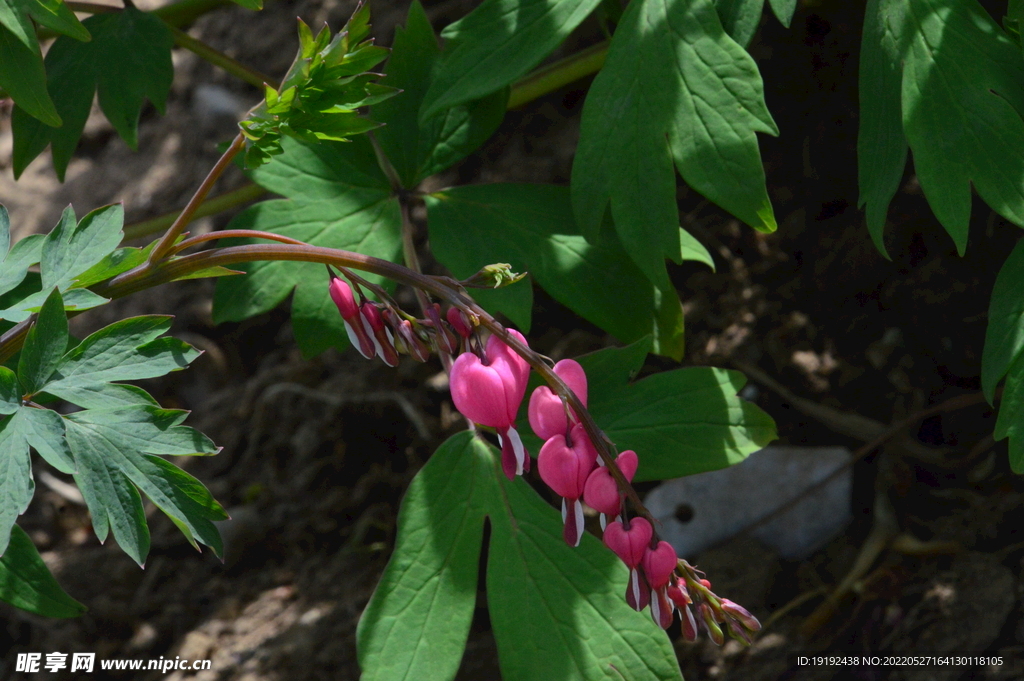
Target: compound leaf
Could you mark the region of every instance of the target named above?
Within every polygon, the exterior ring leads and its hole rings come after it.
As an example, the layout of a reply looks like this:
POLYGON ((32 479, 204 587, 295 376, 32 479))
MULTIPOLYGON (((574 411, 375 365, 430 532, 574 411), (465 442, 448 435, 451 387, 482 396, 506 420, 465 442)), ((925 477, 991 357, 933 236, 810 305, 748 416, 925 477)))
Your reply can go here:
POLYGON ((415 678, 424 681, 442 681, 455 678, 466 643, 476 601, 478 566, 486 513, 498 491, 487 445, 469 432, 460 433, 443 443, 412 481, 402 502, 398 519, 398 535, 394 552, 357 627, 357 646, 363 681, 415 678))
MULTIPOLYGON (((253 173, 254 179, 264 187, 290 198, 259 203, 237 215, 229 227, 271 231, 318 246, 350 250, 391 260, 397 259, 401 251, 401 212, 386 180, 377 165, 372 148, 364 138, 357 138, 347 143, 322 143, 312 148, 285 138, 283 154, 253 173)), ((293 329, 297 343, 306 356, 313 356, 330 347, 347 347, 348 343, 340 316, 329 300, 326 275, 322 266, 305 263, 281 262, 258 262, 238 266, 250 276, 219 278, 214 299, 214 317, 216 321, 238 321, 273 309, 295 290, 292 303, 293 329)), ((381 281, 373 275, 366 275, 369 280, 381 281)))
POLYGON ((499 91, 530 71, 549 54, 600 4, 600 0, 485 0, 473 11, 441 32, 446 44, 444 54, 424 99, 420 120, 425 120, 446 109, 499 91))
POLYGON ((765 184, 755 132, 778 133, 764 104, 762 83, 755 63, 745 50, 725 33, 711 0, 677 0, 671 3, 643 0, 629 4, 615 33, 605 65, 593 83, 584 108, 580 141, 572 173, 572 198, 577 221, 589 241, 597 237, 607 205, 624 248, 654 284, 671 291, 663 259, 680 260, 679 223, 673 162, 689 185, 758 230, 772 232, 776 225, 765 184))
POLYGON ((59 178, 63 181, 65 170, 84 127, 94 94, 98 94, 100 107, 119 134, 132 149, 136 148, 138 121, 143 103, 148 98, 159 111, 163 112, 173 77, 171 54, 173 40, 170 30, 159 17, 129 6, 118 12, 96 14, 82 22, 93 38, 91 42, 82 43, 66 36, 58 37, 48 52, 45 61, 48 91, 64 124, 59 128, 45 128, 41 122, 15 111, 12 123, 15 140, 14 167, 16 178, 49 142, 53 142, 54 166, 59 178))
POLYGON ((64 592, 43 561, 38 551, 27 534, 19 526, 13 526, 8 548, 0 560, 0 599, 16 607, 45 617, 58 618, 76 617, 86 611, 86 607, 64 592))
POLYGON ((405 27, 397 27, 391 55, 382 84, 402 90, 400 95, 372 107, 372 116, 386 125, 376 135, 382 149, 406 188, 413 188, 423 179, 450 166, 474 150, 491 135, 503 119, 507 95, 503 89, 471 103, 456 106, 420 121, 419 110, 431 81, 433 69, 440 53, 436 36, 420 3, 415 1, 410 7, 405 27))
POLYGON ((227 514, 198 480, 153 454, 186 455, 216 453, 217 449, 207 438, 193 429, 178 425, 186 413, 149 406, 133 405, 128 407, 77 412, 66 417, 68 441, 79 468, 75 478, 89 506, 97 536, 103 540, 111 526, 119 545, 134 559, 142 565, 149 548, 149 534, 138 491, 142 491, 161 510, 187 530, 186 536, 191 542, 194 538, 211 547, 218 556, 221 552, 220 536, 211 521, 227 519, 227 514))

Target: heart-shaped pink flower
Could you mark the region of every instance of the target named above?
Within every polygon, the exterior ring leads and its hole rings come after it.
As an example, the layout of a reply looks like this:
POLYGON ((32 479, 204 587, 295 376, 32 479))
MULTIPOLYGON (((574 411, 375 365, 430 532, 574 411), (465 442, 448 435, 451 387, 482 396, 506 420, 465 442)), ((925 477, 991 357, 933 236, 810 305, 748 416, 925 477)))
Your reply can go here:
POLYGON ((645 518, 637 517, 629 521, 628 529, 621 521, 609 523, 604 532, 603 539, 606 546, 619 556, 622 561, 630 568, 636 568, 642 562, 644 554, 653 536, 653 529, 650 523, 645 518))
MULTIPOLYGON (((615 482, 607 468, 600 465, 591 472, 585 484, 583 498, 587 505, 606 516, 613 518, 618 515, 621 509, 620 492, 615 482)), ((627 450, 620 453, 616 459, 616 463, 628 481, 632 481, 638 466, 637 456, 633 450, 627 450)))
POLYGON ((565 434, 554 435, 544 444, 538 456, 538 468, 541 478, 555 493, 564 498, 574 500, 582 497, 588 476, 595 466, 598 455, 581 424, 572 428, 568 443, 565 434))
POLYGON ((678 564, 678 557, 672 545, 665 541, 659 541, 654 549, 647 548, 643 556, 642 565, 650 586, 654 589, 659 589, 667 585, 678 564))
MULTIPOLYGON (((528 409, 529 421, 532 429, 542 440, 547 440, 555 435, 566 433, 570 426, 562 400, 548 386, 539 386, 531 396, 528 409)), ((575 360, 565 359, 555 364, 553 370, 570 388, 586 407, 587 404, 587 380, 583 368, 575 360)))
POLYGON ((338 308, 343 320, 348 338, 353 346, 367 359, 373 358, 376 353, 376 347, 367 329, 366 322, 361 314, 350 285, 346 282, 332 273, 329 288, 330 296, 338 308))

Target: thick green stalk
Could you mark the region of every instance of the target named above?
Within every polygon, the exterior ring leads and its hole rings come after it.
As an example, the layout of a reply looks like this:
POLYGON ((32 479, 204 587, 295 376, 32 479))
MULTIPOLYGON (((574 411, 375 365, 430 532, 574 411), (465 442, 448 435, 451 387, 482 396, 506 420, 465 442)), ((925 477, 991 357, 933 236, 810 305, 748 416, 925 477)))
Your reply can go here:
POLYGON ((543 67, 519 80, 512 86, 507 108, 514 109, 547 94, 551 93, 568 84, 597 72, 603 67, 608 51, 608 41, 604 41, 567 57, 543 67))

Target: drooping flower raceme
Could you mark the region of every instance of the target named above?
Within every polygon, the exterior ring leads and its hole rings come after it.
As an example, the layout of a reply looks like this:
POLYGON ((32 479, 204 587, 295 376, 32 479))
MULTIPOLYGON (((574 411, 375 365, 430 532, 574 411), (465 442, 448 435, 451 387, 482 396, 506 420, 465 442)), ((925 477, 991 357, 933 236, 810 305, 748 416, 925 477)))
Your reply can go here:
MULTIPOLYGON (((495 335, 488 339, 482 358, 469 351, 462 353, 453 364, 450 376, 450 388, 454 404, 461 413, 473 422, 496 429, 502 448, 502 464, 505 474, 511 479, 529 470, 530 460, 515 426, 517 413, 524 397, 530 369, 527 363, 495 335)), ((517 331, 508 329, 508 333, 524 344, 527 340, 517 331)))

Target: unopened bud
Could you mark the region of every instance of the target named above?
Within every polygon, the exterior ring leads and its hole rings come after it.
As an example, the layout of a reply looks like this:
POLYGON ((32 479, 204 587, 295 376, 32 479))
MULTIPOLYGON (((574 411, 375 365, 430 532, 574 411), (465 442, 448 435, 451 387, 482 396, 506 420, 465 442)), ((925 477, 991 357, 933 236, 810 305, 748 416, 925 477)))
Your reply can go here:
POLYGON ((431 352, 429 347, 419 336, 416 332, 412 324, 409 320, 403 320, 399 323, 398 330, 398 336, 405 345, 410 355, 416 360, 420 362, 426 362, 430 357, 431 352))
POLYGON ((449 323, 456 332, 464 339, 468 339, 473 331, 472 326, 464 313, 456 307, 451 307, 447 310, 446 317, 449 323))
POLYGON ((728 628, 730 635, 748 646, 752 644, 753 640, 751 633, 745 629, 745 627, 732 620, 728 620, 728 628))
POLYGON ((751 613, 741 606, 725 598, 720 599, 720 606, 722 610, 729 618, 738 621, 746 629, 750 631, 759 631, 761 628, 761 623, 751 613))
POLYGON ((399 359, 398 353, 394 345, 392 336, 375 304, 368 301, 361 306, 361 313, 373 335, 373 340, 376 352, 387 365, 392 367, 397 366, 399 359))
POLYGON ((680 610, 692 602, 692 601, 684 584, 679 583, 679 584, 670 585, 667 589, 667 594, 673 601, 680 610))
POLYGON ((702 624, 708 632, 709 636, 715 644, 720 646, 724 644, 724 634, 716 621, 712 609, 705 603, 701 603, 699 610, 702 624))
POLYGON ((440 314, 440 305, 436 303, 427 307, 425 311, 433 326, 435 331, 435 341, 439 350, 452 354, 457 354, 459 347, 457 339, 448 326, 442 322, 440 314))
POLYGON ((370 359, 375 355, 375 345, 369 334, 363 317, 355 300, 352 289, 349 284, 332 273, 329 288, 330 296, 337 306, 342 317, 347 335, 351 343, 365 358, 370 359))

